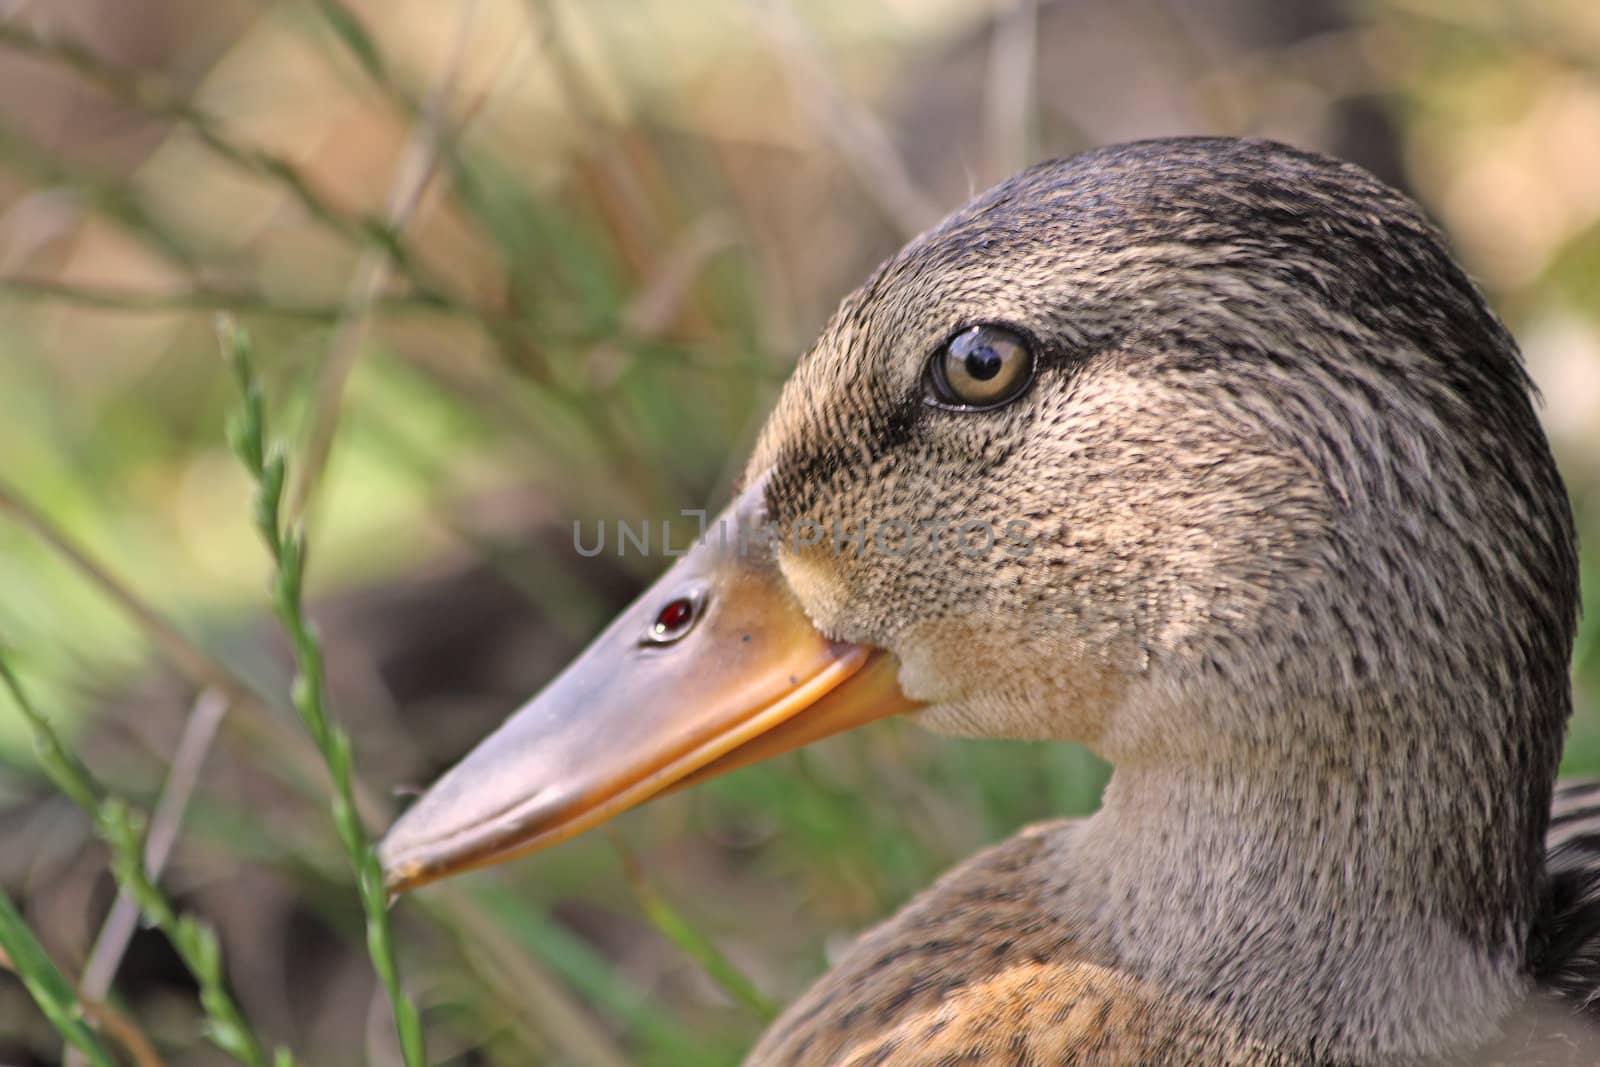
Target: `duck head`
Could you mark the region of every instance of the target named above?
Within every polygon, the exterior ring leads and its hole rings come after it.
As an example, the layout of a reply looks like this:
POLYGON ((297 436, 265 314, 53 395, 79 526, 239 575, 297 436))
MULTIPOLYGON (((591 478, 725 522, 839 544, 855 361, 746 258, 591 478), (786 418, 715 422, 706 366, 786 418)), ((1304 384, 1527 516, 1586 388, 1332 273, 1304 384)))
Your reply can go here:
POLYGON ((1037 167, 983 194, 896 255, 846 300, 793 373, 752 454, 737 498, 717 524, 557 679, 431 789, 389 832, 380 857, 394 890, 549 845, 664 790, 886 714, 907 713, 942 733, 1082 741, 1115 764, 1108 809, 1142 768, 1169 770, 1171 805, 1227 794, 1241 812, 1267 799, 1332 849, 1361 847, 1361 864, 1405 866, 1428 891, 1415 905, 1490 952, 1519 953, 1542 861, 1542 835, 1570 697, 1566 672, 1576 612, 1572 521, 1514 343, 1412 204, 1356 167, 1265 142, 1182 138, 1114 147, 1037 167), (1417 848, 1432 826, 1448 828, 1448 847, 1417 848), (1383 823, 1377 847, 1354 835, 1383 823))

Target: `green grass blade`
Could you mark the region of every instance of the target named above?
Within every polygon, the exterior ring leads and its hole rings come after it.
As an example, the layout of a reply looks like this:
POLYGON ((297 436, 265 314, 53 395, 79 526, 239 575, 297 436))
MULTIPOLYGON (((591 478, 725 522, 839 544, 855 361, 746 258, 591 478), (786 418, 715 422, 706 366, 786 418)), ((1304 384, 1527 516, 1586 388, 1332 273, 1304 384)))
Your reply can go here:
POLYGON ((33 705, 5 656, 0 654, 0 680, 29 724, 41 765, 54 784, 89 816, 98 835, 110 847, 112 872, 120 888, 128 891, 150 923, 162 930, 197 983, 208 1036, 219 1048, 249 1067, 267 1067, 264 1047, 227 991, 220 946, 212 928, 188 915, 180 914, 149 876, 145 867, 145 819, 120 798, 106 793, 79 760, 62 745, 48 719, 33 705))
POLYGON ((291 691, 293 705, 324 760, 333 786, 330 804, 335 830, 353 869, 366 922, 368 954, 391 1005, 405 1067, 426 1067, 426 1054, 418 1009, 403 989, 389 919, 387 893, 376 850, 360 818, 355 797, 352 744, 348 735, 330 716, 326 705, 325 666, 321 646, 305 613, 303 593, 308 546, 302 529, 283 527, 281 513, 288 463, 282 451, 270 446, 265 407, 254 370, 251 342, 244 332, 223 321, 219 329, 223 350, 238 379, 242 401, 228 425, 228 441, 256 484, 254 521, 273 559, 272 591, 275 611, 291 643, 297 672, 291 691))
POLYGON ((82 1008, 74 990, 39 943, 8 896, 0 890, 0 942, 20 978, 37 1005, 60 1034, 83 1054, 94 1067, 116 1067, 116 1062, 84 1021, 82 1008))
POLYGON ((764 1021, 770 1021, 778 1015, 778 1006, 758 990, 752 982, 718 949, 716 945, 650 885, 633 856, 613 838, 624 869, 625 876, 646 917, 659 932, 698 963, 706 973, 728 996, 764 1021))

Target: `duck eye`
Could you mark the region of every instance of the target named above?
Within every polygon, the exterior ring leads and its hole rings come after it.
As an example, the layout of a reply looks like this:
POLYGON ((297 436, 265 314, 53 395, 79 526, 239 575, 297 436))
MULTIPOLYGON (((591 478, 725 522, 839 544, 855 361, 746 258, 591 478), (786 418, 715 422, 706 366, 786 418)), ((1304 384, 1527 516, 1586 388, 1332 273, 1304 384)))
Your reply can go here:
POLYGON ((700 598, 692 596, 674 598, 662 607, 645 635, 645 643, 664 644, 673 642, 684 636, 691 629, 699 614, 700 598))
POLYGON ((959 333, 935 353, 928 366, 927 387, 929 402, 937 406, 967 410, 992 408, 1013 400, 1025 390, 1033 375, 1034 359, 1025 339, 1012 330, 996 325, 978 325, 959 333))

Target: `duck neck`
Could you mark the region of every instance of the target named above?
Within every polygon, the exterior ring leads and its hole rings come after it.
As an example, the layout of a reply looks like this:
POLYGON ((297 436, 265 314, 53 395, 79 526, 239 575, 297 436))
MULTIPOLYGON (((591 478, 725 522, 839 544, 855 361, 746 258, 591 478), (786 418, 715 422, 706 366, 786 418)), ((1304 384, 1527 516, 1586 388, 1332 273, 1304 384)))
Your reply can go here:
MULTIPOLYGON (((1233 750, 1227 758, 1118 765, 1100 810, 1073 838, 1071 899, 1080 928, 1087 926, 1112 963, 1230 1013, 1249 1033, 1310 1063, 1392 1064, 1424 1059, 1484 1041, 1525 989, 1523 952, 1543 850, 1529 858, 1528 828, 1516 824, 1522 791, 1495 773, 1505 760, 1468 761, 1456 745, 1420 751, 1415 733, 1409 743, 1363 747, 1301 737, 1291 749, 1233 750)), ((1305 721, 1332 721, 1323 708, 1305 721)))

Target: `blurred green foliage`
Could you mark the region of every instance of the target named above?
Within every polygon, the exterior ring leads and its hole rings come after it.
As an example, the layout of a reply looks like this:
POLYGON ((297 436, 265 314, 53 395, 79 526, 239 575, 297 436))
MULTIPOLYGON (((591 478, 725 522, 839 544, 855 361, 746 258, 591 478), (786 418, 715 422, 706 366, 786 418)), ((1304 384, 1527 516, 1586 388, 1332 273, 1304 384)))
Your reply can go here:
MULTIPOLYGON (((274 724, 289 722, 285 660, 261 627, 269 570, 251 527, 250 489, 221 436, 231 386, 214 347, 210 313, 229 308, 254 334, 274 420, 303 456, 321 426, 337 430, 325 472, 307 499, 311 590, 335 632, 335 709, 355 735, 372 829, 388 816, 387 790, 432 775, 520 697, 525 672, 593 632, 655 561, 623 558, 606 580, 566 549, 572 520, 659 518, 722 499, 781 380, 839 296, 906 236, 907 205, 883 202, 896 181, 947 207, 1028 159, 1158 131, 1268 134, 1350 152, 1410 187, 1442 222, 1526 346, 1585 533, 1600 529, 1600 137, 1600 24, 1591 5, 1386 0, 1317 6, 1323 22, 1259 37, 1279 6, 1235 0, 1203 25, 1163 22, 1156 4, 821 4, 796 14, 777 4, 568 3, 200 5, 171 0, 143 24, 114 3, 8 20, 0 37, 0 88, 30 105, 0 108, 0 506, 0 636, 40 704, 70 721, 95 769, 142 804, 158 794, 169 754, 154 723, 182 719, 186 690, 148 681, 185 664, 50 539, 69 541, 226 673, 238 690, 225 764, 192 803, 171 885, 187 905, 222 908, 230 894, 282 919, 275 939, 218 919, 243 1010, 312 1065, 392 1055, 367 1023, 373 984, 315 766, 274 724), (394 613, 358 607, 372 589, 424 589, 481 564, 519 592, 535 638, 486 658, 495 673, 472 700, 398 688, 406 664, 427 657, 394 613), (433 173, 411 210, 395 209, 396 175, 420 157, 433 173), (1073 47, 1103 48, 1134 80, 1112 84, 1085 63, 1073 47), (372 293, 350 282, 376 270, 372 293)), ((937 740, 906 723, 887 723, 661 801, 621 819, 616 831, 657 901, 769 998, 791 998, 842 944, 963 856, 1033 820, 1092 810, 1107 770, 1072 746, 937 740)), ((407 904, 398 931, 436 1063, 734 1063, 762 1024, 651 927, 610 840, 594 834, 407 904)), ((87 953, 101 856, 63 845, 15 718, 0 714, 0 872, 69 974, 87 953)), ((209 1063, 188 1004, 149 950, 129 963, 116 993, 173 1063, 209 1063)), ((1587 616, 1574 663, 1579 705, 1565 766, 1600 774, 1600 625, 1587 616)), ((49 1031, 5 1022, 0 1050, 49 1059, 49 1031)), ((481 605, 434 607, 430 627, 454 634, 481 605)), ((1591 536, 1584 550, 1586 589, 1600 588, 1591 536)))

